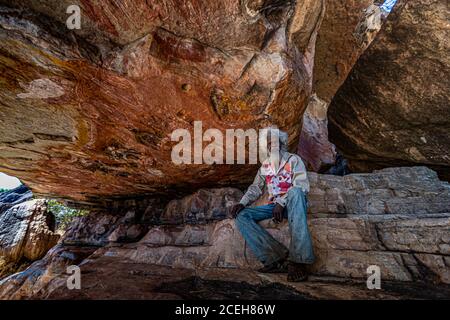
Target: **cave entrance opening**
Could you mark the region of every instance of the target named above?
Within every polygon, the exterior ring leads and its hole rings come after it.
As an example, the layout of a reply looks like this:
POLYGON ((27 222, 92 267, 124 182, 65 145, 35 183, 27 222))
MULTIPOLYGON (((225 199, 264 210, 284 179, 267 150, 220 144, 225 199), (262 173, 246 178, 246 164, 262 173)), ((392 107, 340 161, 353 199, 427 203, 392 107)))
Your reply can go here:
POLYGON ((18 178, 11 176, 10 176, 4 173, 0 172, 0 192, 11 190, 16 188, 23 184, 21 182, 18 178))

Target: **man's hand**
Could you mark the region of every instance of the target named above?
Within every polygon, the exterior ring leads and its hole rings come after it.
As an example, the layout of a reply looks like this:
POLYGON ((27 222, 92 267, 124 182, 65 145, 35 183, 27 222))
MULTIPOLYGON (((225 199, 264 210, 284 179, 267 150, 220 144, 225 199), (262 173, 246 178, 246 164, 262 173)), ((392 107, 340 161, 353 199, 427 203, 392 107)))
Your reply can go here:
POLYGON ((283 218, 284 207, 279 204, 276 204, 272 211, 273 218, 275 222, 282 222, 283 218))
POLYGON ((231 214, 233 218, 236 218, 241 210, 242 210, 246 207, 243 204, 239 203, 237 204, 235 204, 231 209, 231 214))

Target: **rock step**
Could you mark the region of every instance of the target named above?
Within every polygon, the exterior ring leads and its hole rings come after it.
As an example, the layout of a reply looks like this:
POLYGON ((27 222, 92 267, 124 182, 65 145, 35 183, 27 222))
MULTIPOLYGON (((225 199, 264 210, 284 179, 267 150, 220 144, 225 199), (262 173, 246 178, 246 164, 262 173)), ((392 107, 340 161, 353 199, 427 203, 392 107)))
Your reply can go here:
MULTIPOLYGON (((387 168, 370 174, 352 174, 343 177, 310 173, 311 190, 308 196, 310 207, 308 220, 317 259, 311 270, 314 274, 347 278, 366 278, 369 265, 379 265, 384 279, 398 281, 428 280, 438 283, 450 283, 450 185, 439 180, 435 172, 425 167, 387 168)), ((227 208, 239 200, 242 194, 239 190, 231 188, 203 189, 181 199, 172 200, 163 211, 158 211, 157 221, 168 225, 150 226, 144 230, 134 222, 136 215, 129 211, 123 218, 106 213, 84 217, 65 235, 64 244, 73 241, 102 244, 116 243, 112 246, 99 250, 99 254, 122 257, 140 263, 157 264, 187 268, 217 267, 251 269, 259 267, 259 263, 246 245, 231 219, 226 219, 227 208), (120 245, 124 241, 136 243, 132 245, 120 245)), ((269 220, 261 222, 274 237, 287 246, 290 242, 287 222, 277 225, 269 220)))
MULTIPOLYGON (((308 195, 309 209, 310 214, 381 214, 429 214, 450 212, 450 185, 446 182, 440 181, 436 173, 425 167, 401 167, 380 170, 372 173, 352 174, 344 176, 323 175, 311 172, 308 173, 311 187, 308 195)), ((234 188, 221 188, 217 189, 201 189, 191 195, 170 201, 162 213, 156 211, 153 221, 160 223, 178 224, 189 223, 203 223, 223 219, 228 216, 227 208, 239 201, 242 196, 242 192, 234 188)), ((265 204, 265 195, 253 205, 265 204)))
MULTIPOLYGON (((382 271, 383 278, 387 280, 406 281, 424 279, 439 283, 450 283, 450 214, 435 214, 430 216, 389 215, 375 216, 370 215, 333 218, 311 218, 309 224, 317 259, 311 268, 312 274, 353 278, 366 278, 369 265, 378 265, 382 271)), ((212 267, 250 269, 254 269, 260 266, 238 231, 232 218, 205 225, 186 225, 181 227, 159 226, 151 228, 138 243, 129 245, 112 245, 99 250, 99 254, 114 257, 121 257, 135 262, 196 269, 212 267)), ((261 223, 273 236, 288 247, 290 241, 287 221, 277 225, 268 220, 261 223)))
MULTIPOLYGON (((369 174, 360 174, 341 177, 311 174, 311 212, 308 220, 317 261, 309 268, 314 277, 333 277, 360 282, 367 280, 367 268, 372 265, 380 266, 382 282, 400 281, 410 286, 422 283, 444 286, 450 284, 450 207, 446 201, 449 197, 449 185, 438 180, 434 172, 425 168, 396 168, 369 174), (333 203, 333 210, 313 210, 315 200, 327 204, 333 203), (390 202, 398 204, 400 210, 386 211, 382 205, 390 202), (414 200, 418 205, 411 205, 410 199, 405 202, 404 198, 414 192, 414 200), (370 193, 380 187, 393 188, 388 192, 370 193), (336 198, 326 196, 330 190, 341 195, 336 198), (380 198, 378 202, 373 202, 373 195, 380 198), (346 207, 336 205, 342 200, 346 207), (313 194, 322 195, 312 199, 313 194), (416 195, 420 191, 424 197, 416 195), (340 211, 335 208, 346 208, 340 211)), ((68 261, 69 264, 79 263, 82 269, 90 265, 92 274, 107 272, 99 263, 105 261, 117 263, 110 271, 120 277, 125 277, 126 271, 113 268, 138 266, 145 272, 152 273, 154 269, 180 270, 189 277, 205 269, 230 275, 234 272, 242 274, 255 274, 251 271, 260 266, 238 231, 233 219, 225 219, 228 207, 237 201, 242 193, 238 189, 223 188, 210 190, 204 189, 182 199, 174 200, 163 210, 154 213, 159 222, 183 221, 183 224, 153 225, 144 222, 152 215, 151 207, 142 217, 132 209, 122 216, 108 212, 98 212, 79 218, 71 227, 62 240, 62 246, 52 249, 45 258, 35 263, 28 269, 0 282, 0 297, 35 296, 39 287, 45 292, 47 285, 54 288, 53 278, 59 285, 67 258, 72 256, 74 248, 66 245, 76 244, 75 248, 94 253, 84 260, 68 261), (37 271, 37 276, 30 279, 29 274, 37 271), (27 291, 27 286, 33 286, 33 291, 27 291), (92 246, 105 246, 97 249, 92 246)), ((275 225, 270 219, 261 223, 274 237, 287 246, 290 240, 287 222, 275 225)), ((136 281, 146 281, 137 274, 136 281)), ((105 294, 113 294, 107 288, 105 294)))

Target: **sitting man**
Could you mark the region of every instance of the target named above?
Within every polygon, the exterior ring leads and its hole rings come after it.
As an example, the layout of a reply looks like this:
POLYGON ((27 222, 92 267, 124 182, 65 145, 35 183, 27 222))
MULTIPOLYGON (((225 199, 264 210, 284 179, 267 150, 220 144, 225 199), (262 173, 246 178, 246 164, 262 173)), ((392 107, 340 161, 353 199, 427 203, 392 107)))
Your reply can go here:
POLYGON ((268 128, 267 147, 271 155, 264 161, 253 182, 238 204, 234 205, 231 209, 231 213, 236 219, 236 224, 250 248, 264 266, 259 272, 272 273, 284 272, 287 263, 288 281, 294 282, 306 280, 307 276, 305 265, 313 263, 314 257, 311 239, 307 224, 307 201, 306 194, 309 190, 309 184, 305 167, 300 157, 287 151, 287 134, 277 129, 268 128), (273 218, 275 222, 281 222, 285 216, 288 220, 291 238, 289 250, 270 235, 258 222, 266 219, 273 218), (264 187, 267 187, 270 202, 266 205, 254 207, 245 207, 262 196, 264 187), (279 143, 272 143, 278 139, 279 143))

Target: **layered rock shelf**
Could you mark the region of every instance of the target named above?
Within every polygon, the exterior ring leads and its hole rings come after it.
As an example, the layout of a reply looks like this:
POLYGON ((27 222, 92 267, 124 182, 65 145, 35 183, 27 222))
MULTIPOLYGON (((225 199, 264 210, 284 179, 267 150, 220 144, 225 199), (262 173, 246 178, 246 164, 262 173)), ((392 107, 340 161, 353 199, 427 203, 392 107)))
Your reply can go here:
MULTIPOLYGON (((144 282, 152 289, 144 294, 139 284, 130 294, 132 298, 138 292, 148 297, 174 297, 175 292, 159 292, 161 283, 168 281, 181 282, 186 286, 197 277, 207 285, 208 281, 230 281, 229 276, 260 289, 266 285, 284 285, 283 294, 293 294, 300 298, 351 297, 350 291, 361 290, 360 297, 371 297, 361 289, 367 278, 367 268, 371 265, 380 266, 383 283, 389 288, 376 294, 371 298, 419 297, 420 293, 410 295, 415 286, 424 286, 423 295, 431 294, 428 286, 437 285, 445 296, 450 284, 450 185, 439 180, 435 172, 424 167, 392 168, 368 174, 353 174, 342 177, 310 173, 311 189, 309 196, 309 223, 317 260, 310 268, 313 280, 306 285, 289 285, 279 276, 264 276, 253 271, 260 265, 244 242, 232 219, 227 218, 228 207, 240 199, 241 191, 230 188, 201 190, 190 196, 170 202, 159 215, 159 223, 146 224, 130 212, 123 216, 116 216, 105 213, 83 217, 69 229, 59 245, 52 249, 43 260, 36 262, 27 270, 0 281, 0 296, 4 298, 59 298, 115 297, 111 290, 121 285, 100 274, 104 272, 128 279, 126 283, 144 282), (97 276, 87 276, 97 284, 90 283, 78 293, 67 292, 65 266, 77 263, 82 270, 91 270, 97 276), (327 294, 319 292, 323 282, 331 283, 327 294), (404 290, 396 291, 403 282, 404 290)), ((276 224, 269 219, 262 223, 276 239, 287 245, 290 241, 287 222, 276 224)))

